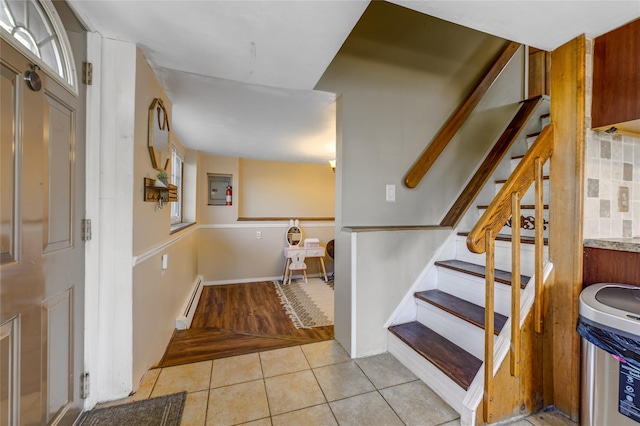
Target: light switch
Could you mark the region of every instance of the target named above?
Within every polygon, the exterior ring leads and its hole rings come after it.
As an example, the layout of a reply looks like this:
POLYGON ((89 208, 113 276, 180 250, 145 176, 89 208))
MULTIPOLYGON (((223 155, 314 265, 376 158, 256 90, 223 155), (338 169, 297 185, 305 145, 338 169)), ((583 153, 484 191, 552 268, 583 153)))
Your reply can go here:
POLYGON ((257 239, 261 239, 262 238, 262 234, 261 231, 257 231, 256 233, 256 237, 257 239))
POLYGON ((168 268, 168 254, 163 254, 162 257, 162 269, 165 270, 168 268))
POLYGON ((619 190, 619 211, 622 212, 628 212, 629 210, 629 188, 627 187, 620 187, 619 190))
POLYGON ((396 196, 396 186, 392 184, 387 184, 386 187, 386 201, 389 202, 395 202, 396 196))

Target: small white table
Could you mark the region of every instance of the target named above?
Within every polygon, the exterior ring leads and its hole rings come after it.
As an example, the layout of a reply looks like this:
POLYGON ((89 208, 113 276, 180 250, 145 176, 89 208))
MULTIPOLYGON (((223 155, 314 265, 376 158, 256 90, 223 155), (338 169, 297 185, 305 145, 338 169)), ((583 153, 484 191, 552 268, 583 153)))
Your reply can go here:
POLYGON ((289 266, 291 262, 291 258, 298 252, 303 252, 306 258, 318 258, 324 277, 325 282, 328 282, 324 261, 323 259, 325 255, 325 247, 321 246, 313 247, 291 246, 284 248, 284 256, 286 259, 285 264, 285 268, 283 276, 283 284, 289 270, 289 266))

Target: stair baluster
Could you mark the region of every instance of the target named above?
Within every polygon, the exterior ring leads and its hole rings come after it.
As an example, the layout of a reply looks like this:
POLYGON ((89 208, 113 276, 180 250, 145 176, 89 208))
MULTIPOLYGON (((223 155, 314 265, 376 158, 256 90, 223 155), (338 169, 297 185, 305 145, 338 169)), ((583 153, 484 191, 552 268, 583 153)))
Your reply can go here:
MULTIPOLYGON (((544 226, 537 225, 535 229, 535 288, 534 311, 534 326, 536 333, 541 334, 543 331, 543 273, 543 251, 544 243, 543 236, 544 226)), ((543 224, 543 162, 540 158, 536 158, 534 163, 535 175, 535 195, 536 199, 535 206, 535 219, 537 224, 543 224)))
MULTIPOLYGON (((520 233, 520 206, 519 199, 534 182, 535 190, 535 216, 537 225, 535 231, 535 290, 534 311, 536 332, 541 333, 543 329, 542 309, 543 305, 543 225, 542 211, 543 207, 543 177, 542 168, 544 164, 552 155, 554 139, 554 126, 550 123, 540 134, 470 233, 467 239, 467 247, 474 253, 486 252, 486 290, 485 321, 484 398, 483 405, 485 422, 492 423, 490 407, 493 397, 493 352, 494 268, 494 241, 497 234, 511 216, 512 220, 513 245, 519 247, 515 235, 520 233)), ((514 357, 515 345, 519 345, 520 337, 519 322, 520 318, 513 313, 516 303, 514 298, 519 296, 519 286, 513 285, 512 301, 512 338, 511 345, 512 361, 514 357), (517 327, 517 333, 513 332, 517 327)), ((513 256, 512 275, 517 281, 520 271, 519 256, 513 256)), ((517 370, 512 363, 512 374, 517 370)))
MULTIPOLYGON (((486 237, 485 243, 486 259, 486 272, 485 276, 486 282, 485 305, 485 341, 484 364, 484 390, 483 409, 486 417, 490 417, 490 404, 493 399, 493 388, 494 332, 494 288, 495 266, 495 240, 492 229, 489 227, 485 229, 486 237)), ((484 419, 488 422, 490 420, 484 419)))
POLYGON ((512 242, 511 246, 512 250, 512 280, 511 319, 512 323, 511 332, 510 363, 510 371, 512 376, 519 377, 520 351, 520 329, 519 325, 520 311, 520 293, 521 289, 520 276, 520 230, 521 224, 520 201, 520 196, 517 192, 511 194, 512 204, 512 242))

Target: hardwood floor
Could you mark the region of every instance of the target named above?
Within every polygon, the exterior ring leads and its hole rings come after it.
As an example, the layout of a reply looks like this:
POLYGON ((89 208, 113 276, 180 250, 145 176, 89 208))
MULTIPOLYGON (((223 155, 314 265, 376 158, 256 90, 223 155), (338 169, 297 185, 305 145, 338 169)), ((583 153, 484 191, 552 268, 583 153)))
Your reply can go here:
POLYGON ((208 360, 321 341, 333 339, 333 326, 318 327, 310 329, 296 329, 281 305, 273 283, 269 282, 254 283, 211 286, 205 286, 190 329, 175 331, 163 357, 158 366, 163 367, 208 360))

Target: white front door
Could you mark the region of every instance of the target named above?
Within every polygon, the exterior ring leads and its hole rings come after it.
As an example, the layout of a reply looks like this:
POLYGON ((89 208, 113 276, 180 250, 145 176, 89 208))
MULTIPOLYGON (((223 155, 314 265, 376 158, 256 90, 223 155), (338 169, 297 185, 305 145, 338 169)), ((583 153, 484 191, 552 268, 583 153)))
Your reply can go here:
POLYGON ((83 363, 84 285, 84 245, 81 234, 81 222, 84 211, 85 167, 83 98, 72 94, 43 71, 37 70, 43 85, 37 92, 26 85, 24 74, 31 62, 3 40, 0 40, 0 117, 0 224, 1 228, 0 311, 0 425, 72 424, 82 408, 80 388, 83 363))

